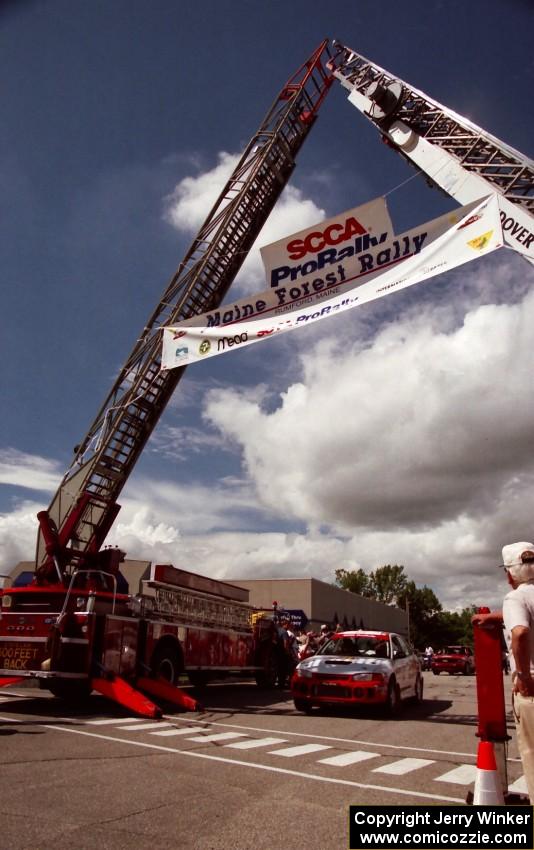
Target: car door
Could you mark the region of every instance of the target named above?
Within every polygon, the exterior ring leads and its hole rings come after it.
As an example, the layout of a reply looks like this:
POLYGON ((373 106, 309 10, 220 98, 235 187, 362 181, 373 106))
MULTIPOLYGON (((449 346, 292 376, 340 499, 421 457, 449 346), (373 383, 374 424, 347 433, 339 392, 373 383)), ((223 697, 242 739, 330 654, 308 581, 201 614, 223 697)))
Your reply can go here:
POLYGON ((412 663, 411 654, 407 645, 399 635, 391 635, 393 651, 393 665, 397 682, 403 697, 405 697, 408 691, 413 687, 412 680, 412 663))

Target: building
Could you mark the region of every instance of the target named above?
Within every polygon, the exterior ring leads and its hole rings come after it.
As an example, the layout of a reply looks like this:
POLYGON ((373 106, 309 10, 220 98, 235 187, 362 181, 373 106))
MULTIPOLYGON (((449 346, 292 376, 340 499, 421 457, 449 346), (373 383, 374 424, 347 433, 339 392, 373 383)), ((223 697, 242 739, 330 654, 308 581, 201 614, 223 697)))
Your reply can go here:
POLYGON ((304 611, 309 621, 305 629, 317 631, 323 622, 335 627, 340 622, 344 627, 394 631, 409 637, 409 619, 407 611, 364 597, 314 578, 260 579, 240 579, 230 578, 228 582, 249 589, 249 601, 254 607, 271 610, 275 601, 280 609, 304 611))

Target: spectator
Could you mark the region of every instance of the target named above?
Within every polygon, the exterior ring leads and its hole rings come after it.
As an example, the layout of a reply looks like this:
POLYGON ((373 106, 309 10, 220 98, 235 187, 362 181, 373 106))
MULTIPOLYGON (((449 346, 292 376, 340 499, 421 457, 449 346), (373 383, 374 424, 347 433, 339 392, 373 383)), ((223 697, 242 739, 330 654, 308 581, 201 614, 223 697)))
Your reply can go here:
POLYGON ((299 650, 299 660, 303 660, 308 657, 314 655, 317 650, 318 646, 317 640, 317 636, 314 632, 310 631, 305 637, 305 641, 301 643, 299 650))
POLYGON ((326 624, 322 624, 320 628, 320 638, 318 646, 319 649, 326 644, 326 643, 331 637, 333 633, 330 628, 330 626, 326 624))
POLYGON ((534 544, 527 542, 520 542, 504 546, 502 552, 503 564, 511 590, 505 597, 503 603, 503 616, 505 628, 511 633, 511 649, 515 668, 512 680, 512 692, 513 708, 516 725, 518 745, 530 800, 534 801, 534 629, 531 625, 534 620, 534 544))
POLYGON ((279 646, 278 669, 278 686, 281 690, 286 687, 288 678, 290 679, 298 660, 298 644, 290 622, 289 618, 283 618, 279 627, 279 646))

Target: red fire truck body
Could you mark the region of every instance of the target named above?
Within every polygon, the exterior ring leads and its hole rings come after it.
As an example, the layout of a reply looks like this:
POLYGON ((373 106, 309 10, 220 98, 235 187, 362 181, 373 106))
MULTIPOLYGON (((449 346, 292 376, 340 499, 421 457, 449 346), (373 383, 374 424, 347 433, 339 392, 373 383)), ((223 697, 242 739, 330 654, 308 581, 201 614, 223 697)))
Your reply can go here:
MULTIPOLYGON (((253 676, 261 686, 272 686, 276 679, 276 631, 273 621, 255 615, 254 609, 248 604, 248 590, 167 565, 152 565, 150 579, 141 582, 141 592, 136 595, 116 592, 117 581, 113 573, 100 570, 80 570, 74 573, 67 589, 61 585, 36 585, 3 589, 0 598, 0 678, 34 679, 58 696, 77 697, 87 695, 94 688, 102 691, 102 682, 120 681, 150 692, 150 682, 162 681, 176 686, 181 676, 188 675, 193 684, 202 684, 210 678, 234 674, 253 676)), ((175 687, 166 696, 179 693, 175 687)))

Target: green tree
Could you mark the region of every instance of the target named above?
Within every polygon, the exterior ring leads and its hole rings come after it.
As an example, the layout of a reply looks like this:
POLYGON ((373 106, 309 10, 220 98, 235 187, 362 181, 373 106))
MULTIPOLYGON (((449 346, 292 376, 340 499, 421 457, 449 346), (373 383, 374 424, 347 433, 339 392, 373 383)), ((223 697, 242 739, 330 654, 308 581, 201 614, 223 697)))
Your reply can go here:
POLYGON ((370 574, 370 583, 373 598, 386 604, 397 604, 398 600, 405 592, 408 581, 407 577, 404 573, 404 566, 388 564, 378 568, 370 574))
POLYGON ((344 569, 337 569, 335 572, 336 583, 339 587, 359 595, 367 597, 371 596, 370 577, 362 568, 355 571, 348 571, 344 569))
POLYGON ((398 599, 398 605, 409 612, 410 639, 413 644, 421 649, 429 643, 434 646, 433 639, 438 629, 437 623, 442 611, 442 606, 432 589, 425 585, 419 589, 414 582, 410 580, 406 585, 405 591, 398 599))

